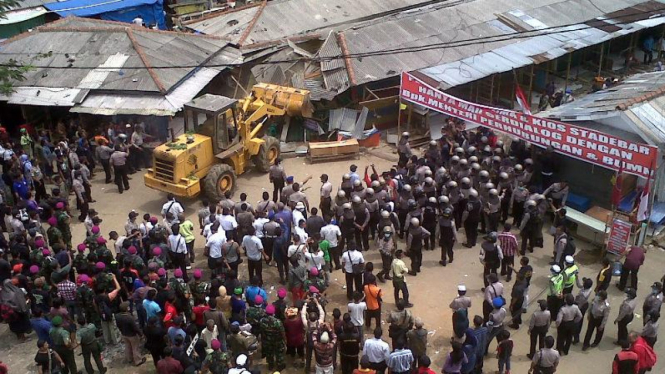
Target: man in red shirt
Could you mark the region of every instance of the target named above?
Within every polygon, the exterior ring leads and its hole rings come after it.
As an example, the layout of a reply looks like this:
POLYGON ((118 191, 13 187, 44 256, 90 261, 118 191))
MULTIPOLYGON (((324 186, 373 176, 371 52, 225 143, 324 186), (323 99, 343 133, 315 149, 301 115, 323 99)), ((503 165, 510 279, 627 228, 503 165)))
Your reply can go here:
POLYGON ((649 370, 654 367, 657 361, 657 357, 654 351, 648 344, 639 334, 635 332, 631 332, 629 336, 629 340, 631 344, 630 350, 636 354, 638 358, 638 372, 636 373, 643 374, 649 370))
POLYGON ((644 262, 645 258, 644 250, 638 246, 630 246, 624 253, 625 259, 623 264, 619 283, 615 285, 622 291, 625 289, 629 277, 630 275, 630 283, 629 287, 637 291, 638 280, 637 275, 639 269, 644 262))
POLYGON ((630 342, 623 340, 621 343, 622 350, 615 355, 612 366, 612 374, 638 374, 638 361, 639 359, 636 353, 630 350, 630 342))
POLYGON ((163 354, 164 356, 157 364, 157 373, 164 374, 182 374, 184 371, 180 362, 172 357, 172 351, 171 347, 166 347, 163 354))

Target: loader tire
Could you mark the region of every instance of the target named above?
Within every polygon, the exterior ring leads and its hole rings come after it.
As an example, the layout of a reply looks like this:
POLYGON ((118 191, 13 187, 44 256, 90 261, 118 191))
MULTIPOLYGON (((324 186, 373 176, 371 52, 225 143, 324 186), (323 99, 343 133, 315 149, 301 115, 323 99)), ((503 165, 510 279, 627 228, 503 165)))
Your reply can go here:
POLYGON ((264 139, 265 143, 261 147, 258 154, 254 158, 254 162, 258 170, 262 172, 268 172, 271 165, 273 165, 275 160, 279 157, 280 153, 280 144, 278 139, 267 135, 264 139))
POLYGON ((224 195, 226 191, 231 191, 232 195, 236 188, 236 175, 232 167, 226 164, 218 164, 213 166, 212 166, 205 178, 203 187, 206 197, 212 202, 216 203, 224 199, 224 195))

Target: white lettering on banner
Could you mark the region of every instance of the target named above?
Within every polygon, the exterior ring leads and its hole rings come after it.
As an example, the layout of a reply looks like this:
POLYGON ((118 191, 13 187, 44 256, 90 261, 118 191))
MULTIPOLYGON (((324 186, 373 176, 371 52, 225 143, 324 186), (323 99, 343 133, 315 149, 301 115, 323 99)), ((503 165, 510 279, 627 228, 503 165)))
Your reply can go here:
POLYGON ((657 147, 628 141, 593 130, 581 128, 557 121, 528 115, 519 112, 476 104, 459 99, 435 89, 408 73, 402 73, 401 97, 406 100, 431 109, 468 121, 509 134, 541 147, 551 147, 560 153, 607 168, 618 170, 623 161, 626 172, 648 178, 652 167, 656 168, 657 147))

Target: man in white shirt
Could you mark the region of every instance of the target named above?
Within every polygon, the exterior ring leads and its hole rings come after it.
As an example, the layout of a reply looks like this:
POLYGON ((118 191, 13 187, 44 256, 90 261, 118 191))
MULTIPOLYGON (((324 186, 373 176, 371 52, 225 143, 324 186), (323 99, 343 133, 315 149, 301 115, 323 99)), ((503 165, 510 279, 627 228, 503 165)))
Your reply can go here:
POLYGON ((353 302, 348 303, 347 307, 351 318, 351 322, 357 330, 359 334, 362 346, 364 338, 364 335, 363 329, 365 324, 364 315, 367 307, 365 302, 361 301, 364 297, 363 292, 356 291, 353 295, 353 302))
POLYGON ((222 209, 222 214, 217 216, 217 220, 220 224, 221 229, 225 231, 227 238, 236 238, 236 231, 238 224, 234 216, 230 215, 230 211, 227 207, 222 209))
POLYGON ((374 331, 374 338, 371 338, 365 341, 363 348, 363 355, 369 358, 370 368, 375 370, 379 373, 384 373, 387 367, 386 362, 390 354, 389 344, 381 339, 383 331, 379 326, 374 331))
POLYGON ((112 231, 108 234, 110 239, 115 241, 114 243, 115 253, 118 254, 123 253, 122 250, 124 241, 127 239, 127 236, 120 236, 116 231, 112 231))
POLYGON ((176 221, 177 223, 177 217, 184 212, 184 209, 180 203, 175 200, 175 196, 170 192, 167 196, 167 202, 163 205, 161 210, 162 216, 166 217, 167 213, 171 213, 176 221))
POLYGON ((183 279, 186 283, 189 281, 187 272, 186 265, 187 248, 185 240, 183 236, 179 234, 180 229, 179 224, 174 224, 173 231, 174 233, 169 236, 167 242, 169 250, 171 254, 173 264, 175 268, 181 268, 183 275, 183 279))
POLYGON ((302 220, 305 220, 305 216, 303 212, 305 211, 305 207, 304 203, 300 202, 298 203, 297 203, 294 210, 292 211, 293 225, 297 227, 299 222, 302 220))
POLYGON ((342 254, 341 258, 346 280, 347 292, 347 299, 351 300, 353 295, 355 284, 355 291, 362 293, 363 291, 362 278, 363 272, 359 271, 354 273, 353 269, 355 264, 358 268, 365 262, 362 253, 357 250, 356 242, 350 242, 347 244, 348 250, 342 254))
POLYGON ((211 233, 207 239, 205 247, 208 254, 208 266, 213 274, 216 274, 219 269, 222 265, 223 258, 222 247, 224 243, 226 243, 227 239, 224 231, 219 229, 220 227, 218 223, 216 223, 211 225, 210 230, 211 233))
POLYGON ((307 243, 309 236, 306 231, 305 226, 306 228, 305 221, 304 219, 299 221, 299 224, 294 227, 294 234, 298 236, 300 239, 301 243, 307 243))
POLYGON ((248 235, 245 235, 242 241, 242 246, 248 258, 248 265, 249 279, 252 279, 256 276, 259 280, 259 285, 263 285, 262 274, 262 261, 268 257, 265 252, 261 241, 255 234, 253 226, 249 231, 248 235))
POLYGON ((329 182, 329 178, 327 174, 322 174, 320 178, 322 184, 320 190, 320 201, 319 208, 321 209, 321 213, 324 218, 332 216, 332 201, 331 194, 333 189, 333 185, 329 182))
POLYGON ((287 254, 289 260, 293 258, 297 259, 299 264, 306 265, 305 252, 307 247, 306 243, 301 242, 300 237, 296 235, 294 238, 293 243, 288 247, 287 254))
POLYGON ((335 270, 341 269, 340 260, 340 255, 339 240, 341 237, 341 231, 339 227, 334 220, 329 220, 327 225, 321 228, 320 234, 322 239, 329 241, 329 252, 331 259, 335 264, 335 270))

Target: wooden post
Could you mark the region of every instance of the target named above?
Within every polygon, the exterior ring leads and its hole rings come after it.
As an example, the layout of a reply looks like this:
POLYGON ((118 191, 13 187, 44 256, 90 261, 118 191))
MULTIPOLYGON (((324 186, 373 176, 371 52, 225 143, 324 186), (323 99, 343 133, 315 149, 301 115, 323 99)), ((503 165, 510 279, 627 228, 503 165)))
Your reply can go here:
POLYGON ((566 92, 570 75, 570 69, 572 57, 572 52, 568 54, 568 59, 567 63, 566 76, 564 89, 564 93, 566 92))
POLYGON ((513 83, 511 86, 511 95, 510 100, 511 104, 511 108, 515 109, 515 86, 520 83, 519 82, 516 75, 514 69, 513 72, 513 83))
POLYGON ((493 103, 493 98, 494 82, 495 74, 493 74, 491 75, 490 88, 489 105, 492 105, 493 103))
POLYGON ((600 55, 598 71, 597 76, 600 77, 601 75, 604 51, 604 43, 601 43, 600 55))
POLYGON ((502 80, 500 75, 498 76, 497 89, 497 103, 500 103, 501 95, 501 82, 502 80))
POLYGON ((532 97, 532 93, 534 76, 535 75, 534 72, 535 67, 532 63, 531 67, 529 84, 528 97, 528 103, 525 104, 528 106, 529 110, 531 110, 532 97))
POLYGON ((413 104, 410 104, 408 107, 407 127, 407 131, 411 132, 411 122, 413 110, 413 104))
POLYGON ((399 142, 399 138, 401 135, 401 128, 402 108, 401 110, 402 105, 401 96, 400 99, 398 101, 398 117, 397 128, 398 144, 399 142))

